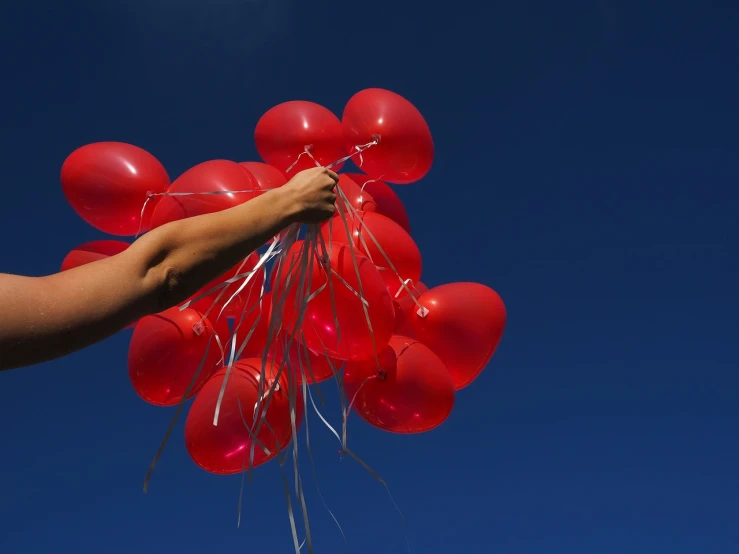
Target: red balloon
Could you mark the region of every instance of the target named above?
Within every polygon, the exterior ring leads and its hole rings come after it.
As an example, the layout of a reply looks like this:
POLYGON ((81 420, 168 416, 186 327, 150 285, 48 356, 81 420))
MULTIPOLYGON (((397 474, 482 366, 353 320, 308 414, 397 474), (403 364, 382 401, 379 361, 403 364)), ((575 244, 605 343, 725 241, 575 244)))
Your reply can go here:
POLYGON ((179 310, 176 306, 159 314, 143 317, 135 327, 129 348, 128 359, 129 376, 136 393, 149 403, 160 406, 169 406, 179 404, 205 355, 205 361, 188 398, 192 397, 218 368, 222 360, 222 354, 215 338, 210 339, 215 331, 224 345, 230 332, 225 319, 214 326, 208 319, 203 319, 201 313, 191 309, 179 310))
POLYGON ((85 243, 77 247, 68 254, 64 259, 61 266, 61 271, 66 271, 83 265, 119 254, 129 247, 129 243, 116 240, 98 240, 85 243))
MULTIPOLYGON (((235 363, 225 389, 217 426, 213 425, 214 414, 226 370, 220 370, 207 382, 194 401, 185 424, 185 445, 193 461, 204 470, 217 474, 229 474, 238 473, 248 468, 251 454, 252 439, 249 433, 252 428, 256 429, 254 409, 260 399, 259 381, 262 365, 262 359, 243 359, 235 363)), ((279 390, 275 390, 266 412, 266 423, 262 423, 256 438, 271 452, 267 455, 258 444, 254 444, 254 455, 252 467, 259 466, 277 455, 277 447, 283 449, 289 444, 292 434, 290 406, 286 379, 283 372, 279 380, 279 390)), ((296 407, 296 431, 300 427, 304 410, 301 392, 298 388, 296 407)), ((264 372, 269 380, 276 376, 276 368, 268 361, 264 372)), ((268 380, 262 390, 265 400, 271 384, 268 380)), ((266 405, 262 401, 256 417, 261 417, 266 405)))
MULTIPOLYGON (((316 167, 315 161, 306 155, 302 155, 306 146, 310 147, 312 156, 323 166, 327 166, 345 156, 341 122, 330 110, 316 103, 305 101, 291 101, 277 105, 266 112, 258 121, 255 131, 255 142, 258 153, 265 162, 284 172, 288 178, 303 170, 316 167), (289 172, 288 170, 300 157, 298 162, 289 172)), ((343 163, 331 169, 338 171, 343 163)))
MULTIPOLYGON (((397 184, 405 184, 417 181, 427 174, 433 162, 434 148, 432 137, 428 126, 422 115, 408 100, 397 94, 383 89, 374 88, 361 91, 350 99, 344 110, 342 123, 346 149, 353 153, 355 146, 369 143, 379 137, 380 143, 365 150, 362 154, 361 169, 374 178, 397 184)), ((360 160, 355 156, 355 161, 359 164, 360 160)))
POLYGON ((394 297, 394 303, 396 318, 395 334, 398 335, 413 337, 414 335, 410 321, 413 314, 419 308, 413 299, 414 296, 417 301, 419 297, 430 289, 421 282, 409 282, 407 285, 413 295, 413 297, 403 287, 398 296, 394 297))
MULTIPOLYGON (((244 277, 224 287, 226 290, 216 303, 216 299, 224 289, 218 289, 206 297, 199 300, 190 306, 195 309, 204 312, 208 312, 208 317, 216 317, 225 303, 237 292, 244 282, 244 277)), ((242 312, 246 302, 252 302, 259 297, 264 280, 264 272, 260 269, 250 280, 247 284, 229 304, 222 318, 242 312)), ((254 269, 259 261, 259 255, 255 252, 250 255, 243 264, 241 262, 224 274, 214 280, 199 291, 191 298, 196 298, 215 287, 239 275, 243 275, 254 269)))
POLYGON ((106 233, 119 236, 131 236, 147 230, 154 204, 153 199, 149 202, 142 222, 141 213, 146 201, 148 192, 159 193, 166 191, 170 181, 164 166, 151 154, 135 145, 115 142, 100 142, 86 145, 77 149, 65 160, 61 172, 61 183, 64 195, 77 214, 90 225, 106 233))
MULTIPOLYGON (((333 377, 335 372, 344 364, 344 360, 328 357, 323 353, 316 353, 306 347, 298 341, 298 333, 294 333, 293 339, 288 350, 287 362, 284 371, 288 371, 295 376, 296 383, 302 386, 302 376, 304 371, 309 384, 321 383, 333 377)), ((268 335, 271 315, 273 310, 272 301, 272 291, 264 294, 261 311, 257 307, 246 315, 239 331, 239 340, 243 341, 254 326, 254 330, 243 352, 243 357, 252 357, 261 359, 268 344, 268 335), (261 314, 257 322, 257 316, 261 314)), ((267 355, 278 367, 283 364, 288 339, 293 330, 284 325, 271 339, 267 355)))
MULTIPOLYGON (((302 385, 304 372, 309 385, 323 382, 335 376, 335 372, 339 372, 345 361, 328 356, 324 353, 316 353, 299 342, 297 333, 291 343, 288 353, 286 365, 291 375, 295 375, 295 380, 298 385, 302 385)), ((289 337, 284 332, 279 335, 270 353, 276 364, 281 365, 285 359, 284 351, 289 337)))
POLYGON ((240 165, 245 168, 254 176, 258 183, 261 190, 267 190, 277 188, 287 183, 287 179, 281 171, 270 165, 260 162, 241 162, 240 165))
POLYGON ((366 421, 377 428, 396 433, 420 433, 436 428, 448 418, 454 406, 455 390, 449 373, 441 360, 428 347, 413 339, 401 336, 394 336, 379 357, 379 367, 374 359, 346 363, 344 379, 345 392, 350 402, 354 400, 353 409, 366 421))
POLYGON ((240 348, 243 342, 252 329, 254 329, 242 353, 242 358, 257 358, 261 359, 267 346, 272 300, 272 294, 268 291, 262 299, 260 307, 258 294, 254 299, 243 311, 235 316, 235 326, 238 326, 237 339, 237 348, 240 348))
MULTIPOLYGON (((374 356, 375 348, 379 351, 385 346, 392 335, 395 321, 392 301, 381 275, 372 262, 358 252, 354 252, 357 265, 355 269, 350 246, 336 244, 332 249, 329 260, 331 269, 331 286, 328 286, 328 273, 315 253, 311 253, 314 258, 309 296, 321 289, 307 304, 301 328, 303 334, 300 339, 314 352, 324 352, 324 347, 330 356, 340 359, 360 359, 374 356), (357 268, 373 332, 369 329, 362 302, 356 294, 360 294, 360 284, 357 278, 357 268), (335 318, 340 326, 337 330, 335 318)), ((298 285, 292 283, 286 288, 287 271, 278 277, 276 291, 288 290, 282 316, 289 329, 294 328, 297 318, 295 298, 298 285)), ((286 257, 286 264, 295 257, 301 256, 302 243, 294 246, 286 257)), ((297 269, 293 273, 293 280, 297 280, 297 269)))
MULTIPOLYGON (((382 268, 380 272, 391 295, 395 295, 401 285, 398 275, 404 280, 410 278, 413 282, 420 280, 422 268, 422 260, 420 251, 411 236, 396 223, 390 219, 380 214, 372 212, 359 212, 357 216, 361 223, 354 218, 347 221, 352 238, 351 242, 359 252, 370 258, 378 268, 382 268), (390 268, 385 255, 389 258, 398 274, 390 268), (372 239, 370 235, 381 245, 384 255, 372 239)), ((334 243, 349 243, 343 220, 339 217, 334 217, 323 225, 321 230, 325 240, 329 241, 329 228, 331 231, 331 238, 334 243)))
MULTIPOLYGON (((254 314, 259 312, 259 297, 261 289, 255 289, 251 295, 246 297, 249 299, 246 302, 238 297, 225 308, 224 315, 230 319, 234 320, 237 324, 243 320, 242 327, 247 324, 247 319, 255 317, 254 314)), ((268 308, 266 301, 269 292, 264 292, 264 307, 268 308)))
POLYGON ((501 339, 506 321, 506 309, 500 296, 493 290, 481 284, 465 282, 447 284, 433 288, 419 298, 419 303, 428 310, 428 314, 423 318, 414 310, 411 315, 411 324, 416 338, 431 348, 440 358, 449 370, 457 390, 464 388, 477 378, 492 357, 501 339))
POLYGON ((172 193, 182 193, 186 192, 201 193, 224 191, 250 191, 245 193, 219 194, 196 194, 189 196, 165 196, 161 198, 152 215, 151 228, 156 228, 170 222, 199 215, 211 213, 227 209, 243 203, 259 195, 259 184, 249 170, 235 162, 226 160, 211 160, 199 164, 188 170, 172 183, 167 192, 172 193))
POLYGON ((386 184, 380 181, 373 180, 370 176, 358 173, 345 173, 344 175, 351 178, 356 184, 363 188, 363 193, 371 196, 371 201, 367 201, 362 208, 365 211, 372 211, 388 217, 400 225, 403 229, 409 233, 411 232, 409 218, 402 202, 396 193, 386 184))
MULTIPOLYGON (((338 186, 346 197, 350 206, 355 210, 359 210, 364 211, 366 207, 370 211, 374 211, 375 204, 371 195, 365 191, 362 191, 361 187, 350 177, 346 174, 339 174, 338 186)), ((342 203, 342 207, 345 214, 349 215, 347 208, 342 203)), ((341 200, 338 198, 337 202, 341 200)))

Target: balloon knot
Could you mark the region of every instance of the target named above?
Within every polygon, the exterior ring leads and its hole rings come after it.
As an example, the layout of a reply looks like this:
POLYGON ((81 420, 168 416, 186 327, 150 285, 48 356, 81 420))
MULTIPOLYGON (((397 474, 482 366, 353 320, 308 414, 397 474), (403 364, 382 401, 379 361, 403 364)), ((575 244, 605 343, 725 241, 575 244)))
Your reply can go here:
POLYGON ((202 323, 203 322, 198 322, 194 324, 193 325, 193 332, 198 336, 199 336, 204 332, 205 328, 202 323))
POLYGON ((380 144, 381 142, 381 135, 379 134, 373 134, 371 138, 372 138, 372 141, 376 144, 380 144))
POLYGON ((416 312, 419 317, 424 318, 428 315, 429 311, 428 309, 424 307, 420 307, 416 312))

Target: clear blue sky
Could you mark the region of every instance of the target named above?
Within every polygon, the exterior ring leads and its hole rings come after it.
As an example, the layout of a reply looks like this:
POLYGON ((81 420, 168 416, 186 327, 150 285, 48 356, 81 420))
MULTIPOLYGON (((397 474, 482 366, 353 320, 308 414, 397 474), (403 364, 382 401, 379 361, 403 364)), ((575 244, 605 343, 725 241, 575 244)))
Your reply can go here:
MULTIPOLYGON (((424 181, 398 189, 409 210, 414 235, 424 255, 424 281, 430 285, 473 279, 493 286, 508 304, 509 325, 493 362, 474 385, 458 394, 454 414, 438 431, 415 437, 389 435, 351 418, 349 442, 386 480, 407 517, 409 540, 415 553, 588 554, 732 554, 739 551, 739 380, 737 358, 739 123, 739 11, 734 2, 640 2, 629 0, 433 3, 416 1, 300 2, 293 0, 100 0, 4 4, 1 15, 2 127, 0 134, 0 271, 38 275, 55 271, 70 247, 102 236, 76 217, 60 192, 59 171, 65 156, 84 143, 113 139, 137 144, 156 154, 174 177, 196 163, 213 158, 257 160, 252 133, 259 116, 275 103, 296 98, 317 101, 339 113, 352 93, 369 86, 387 87, 411 99, 427 117, 438 149, 435 166, 424 181)), ((127 381, 126 358, 129 331, 53 364, 0 374, 0 550, 4 554, 139 554, 219 552, 290 553, 292 548, 280 473, 275 463, 256 471, 245 491, 243 527, 235 527, 240 478, 213 477, 194 466, 184 450, 181 422, 156 472, 148 495, 141 491, 144 474, 173 413, 141 402, 127 381)), ((320 489, 344 528, 352 554, 405 553, 403 526, 381 486, 352 460, 339 461, 336 442, 314 417, 310 420, 320 489)), ((308 464, 303 469, 317 554, 343 553, 342 538, 319 500, 308 464)), ((337 423, 339 410, 332 400, 328 414, 337 423)))

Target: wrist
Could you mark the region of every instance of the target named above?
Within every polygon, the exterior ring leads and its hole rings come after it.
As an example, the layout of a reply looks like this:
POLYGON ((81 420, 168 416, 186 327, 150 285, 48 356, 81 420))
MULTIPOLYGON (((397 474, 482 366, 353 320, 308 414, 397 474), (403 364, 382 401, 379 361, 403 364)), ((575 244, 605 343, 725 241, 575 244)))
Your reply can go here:
POLYGON ((285 227, 294 223, 300 222, 300 217, 302 213, 302 204, 290 188, 284 186, 266 192, 265 196, 270 195, 270 201, 276 208, 285 227))

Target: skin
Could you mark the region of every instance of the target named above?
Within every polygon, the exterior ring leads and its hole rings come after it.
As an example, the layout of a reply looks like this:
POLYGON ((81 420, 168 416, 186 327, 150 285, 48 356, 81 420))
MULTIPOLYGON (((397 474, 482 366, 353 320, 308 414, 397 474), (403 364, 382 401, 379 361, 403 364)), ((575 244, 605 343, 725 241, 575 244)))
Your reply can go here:
POLYGON ((34 277, 0 274, 0 305, 4 307, 0 323, 0 370, 12 369, 58 358, 103 340, 143 316, 163 311, 184 301, 214 279, 225 272, 292 223, 320 223, 334 215, 338 176, 328 169, 314 168, 299 173, 284 186, 267 192, 252 200, 228 210, 169 223, 146 234, 120 254, 53 275, 34 277))

